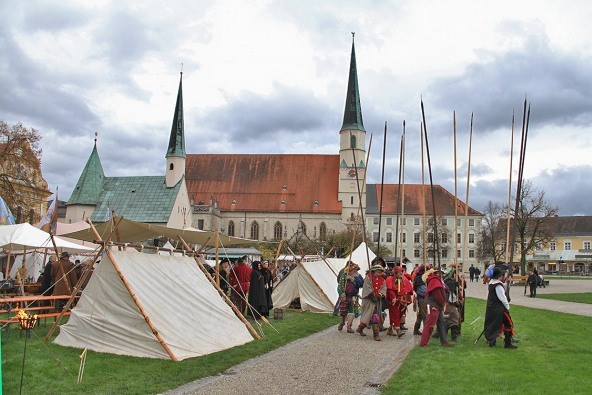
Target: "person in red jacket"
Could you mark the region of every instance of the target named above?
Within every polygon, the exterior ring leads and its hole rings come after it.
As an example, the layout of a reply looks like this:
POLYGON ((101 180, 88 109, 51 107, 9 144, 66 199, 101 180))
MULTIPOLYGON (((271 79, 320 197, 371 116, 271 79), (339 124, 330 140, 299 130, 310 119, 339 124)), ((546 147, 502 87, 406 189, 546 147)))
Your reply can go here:
POLYGON ((236 264, 231 268, 229 276, 229 281, 231 288, 231 299, 236 306, 240 309, 241 313, 245 313, 248 290, 249 291, 252 268, 245 264, 246 255, 243 257, 238 259, 236 264))
POLYGON ((390 324, 387 331, 387 335, 402 337, 404 333, 401 329, 401 320, 407 307, 408 286, 403 276, 403 269, 400 265, 394 268, 393 275, 387 277, 386 281, 387 295, 387 303, 389 311, 389 316, 390 324))
POLYGON ((447 329, 443 314, 446 303, 446 287, 441 278, 442 271, 438 268, 428 270, 424 275, 427 289, 426 292, 426 301, 428 314, 426 320, 424 329, 421 337, 420 346, 428 346, 433 329, 437 324, 437 329, 442 347, 451 347, 454 345, 447 341, 447 329))

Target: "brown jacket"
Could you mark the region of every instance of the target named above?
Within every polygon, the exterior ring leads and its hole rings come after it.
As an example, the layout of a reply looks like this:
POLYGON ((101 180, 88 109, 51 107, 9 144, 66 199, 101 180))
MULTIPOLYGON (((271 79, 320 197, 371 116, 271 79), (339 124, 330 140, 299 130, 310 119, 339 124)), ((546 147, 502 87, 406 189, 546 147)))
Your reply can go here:
POLYGON ((51 277, 55 282, 52 295, 71 295, 73 290, 77 283, 78 279, 75 270, 73 270, 74 266, 72 262, 68 259, 60 259, 59 261, 52 263, 51 272, 51 277), (63 273, 60 267, 60 265, 63 269, 63 273))

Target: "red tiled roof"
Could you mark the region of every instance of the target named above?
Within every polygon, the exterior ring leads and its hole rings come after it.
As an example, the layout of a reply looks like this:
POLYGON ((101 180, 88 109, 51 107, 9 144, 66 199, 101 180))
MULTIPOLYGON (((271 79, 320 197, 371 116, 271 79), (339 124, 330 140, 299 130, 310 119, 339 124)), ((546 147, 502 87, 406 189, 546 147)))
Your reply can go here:
MULTIPOLYGON (((405 202, 404 209, 404 215, 418 215, 423 214, 424 210, 430 216, 433 212, 432 197, 431 190, 429 185, 414 184, 405 184, 404 189, 405 202), (425 206, 422 194, 422 186, 425 194, 425 206)), ((449 216, 454 215, 455 207, 455 200, 453 195, 440 185, 434 185, 434 197, 437 216, 449 216)), ((399 196, 399 186, 395 184, 385 184, 384 189, 382 214, 397 214, 397 208, 399 196)), ((368 189, 375 187, 376 198, 377 202, 380 200, 381 190, 381 184, 376 184, 372 185, 368 185, 368 189)), ((458 216, 464 216, 466 204, 458 199, 458 216)), ((480 215, 482 214, 468 206, 468 215, 480 215)), ((367 202, 368 212, 371 210, 371 203, 367 202)), ((377 212, 378 202, 376 203, 373 211, 377 212)))
POLYGON ((277 154, 244 154, 240 155, 232 154, 223 155, 215 154, 188 154, 186 160, 186 170, 185 175, 189 197, 197 204, 202 199, 207 206, 211 199, 218 202, 218 208, 223 211, 292 212, 341 213, 341 204, 338 200, 339 155, 277 154), (281 205, 283 199, 286 205, 281 205))

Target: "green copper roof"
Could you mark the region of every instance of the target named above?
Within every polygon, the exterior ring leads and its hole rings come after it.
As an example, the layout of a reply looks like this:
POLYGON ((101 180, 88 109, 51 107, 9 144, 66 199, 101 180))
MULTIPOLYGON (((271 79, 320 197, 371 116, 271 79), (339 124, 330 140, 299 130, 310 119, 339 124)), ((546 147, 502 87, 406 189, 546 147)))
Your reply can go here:
POLYGON ((359 92, 357 76, 357 72, 354 41, 352 41, 351 59, 350 64, 349 76, 346 100, 343 124, 341 130, 356 130, 365 131, 363 124, 362 115, 359 92))
POLYGON ((150 223, 167 223, 172 212, 182 181, 179 181, 173 188, 167 188, 165 176, 142 176, 140 177, 110 177, 106 178, 99 202, 91 218, 92 222, 104 222, 107 212, 115 211, 116 215, 135 221, 150 223))
POLYGON ((176 104, 175 111, 170 136, 166 157, 179 157, 186 158, 184 138, 184 127, 183 108, 182 85, 182 73, 181 73, 176 104))
POLYGON ((97 150, 96 141, 93 150, 86 164, 67 204, 69 205, 76 204, 81 204, 96 205, 105 181, 105 177, 101 162, 97 150))

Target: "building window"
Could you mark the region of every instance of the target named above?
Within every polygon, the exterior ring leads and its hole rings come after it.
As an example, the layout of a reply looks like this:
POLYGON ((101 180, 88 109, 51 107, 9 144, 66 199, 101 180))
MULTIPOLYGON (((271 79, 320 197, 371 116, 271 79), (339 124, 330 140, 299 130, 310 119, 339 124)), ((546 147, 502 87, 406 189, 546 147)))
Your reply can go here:
POLYGON ((462 220, 461 219, 457 219, 457 226, 460 227, 461 225, 462 220))
POLYGON ((461 254, 461 250, 459 250, 461 249, 457 250, 457 258, 462 258, 461 254))
POLYGON ((407 218, 403 218, 402 225, 405 226, 407 225, 407 218))
POLYGON ((172 163, 170 163, 169 168, 169 170, 172 170, 170 171, 174 170, 174 164, 172 163))
POLYGON ((419 258, 420 256, 420 250, 418 249, 414 249, 414 256, 415 258, 419 258))
POLYGON ((571 241, 567 241, 565 242, 564 243, 564 250, 571 250, 571 241))
POLYGON ((555 251, 556 249, 556 242, 550 242, 550 249, 551 251, 555 251))
POLYGON ((375 225, 379 225, 379 217, 374 217, 373 220, 373 224, 375 225))
POLYGON ((414 243, 419 243, 420 241, 420 233, 414 233, 414 243))
POLYGON ((468 251, 469 255, 469 258, 475 258, 475 251, 471 249, 471 250, 468 251))
POLYGON ((472 227, 473 226, 475 226, 475 220, 471 218, 470 220, 469 218, 469 223, 468 225, 472 227))
POLYGON ((405 243, 406 243, 406 233, 404 233, 406 232, 402 233, 402 242, 405 243))
POLYGON ((325 241, 327 236, 327 227, 325 223, 323 222, 322 222, 319 227, 319 237, 321 241, 325 241))
POLYGON ((447 233, 442 233, 441 236, 441 242, 444 244, 448 242, 447 233))
POLYGON ((592 249, 591 248, 591 242, 589 241, 584 241, 583 244, 583 249, 588 250, 592 249))
POLYGON ((393 220, 393 218, 391 217, 387 217, 386 220, 386 225, 388 226, 392 226, 393 220))
POLYGON ((443 226, 447 226, 447 219, 445 218, 444 217, 441 221, 441 225, 443 226))
POLYGON ((420 224, 420 218, 418 217, 416 218, 414 218, 414 224, 415 226, 419 226, 420 224))
POLYGON ((282 231, 283 227, 281 223, 279 221, 274 224, 274 237, 273 235, 274 240, 281 240, 282 238, 282 231))
POLYGON ((307 233, 307 228, 303 221, 300 222, 300 227, 303 235, 306 235, 307 233))
POLYGON ((406 252, 404 248, 401 253, 402 258, 403 257, 406 257, 406 255, 407 257, 406 252))
POLYGON ((428 235, 428 243, 433 243, 434 241, 434 234, 433 232, 429 232, 428 235))
POLYGON ((353 205, 354 203, 354 198, 352 195, 350 198, 350 204, 353 205))
POLYGON ((250 231, 250 238, 253 240, 259 240, 259 225, 257 221, 253 221, 251 224, 250 231))
POLYGON ((443 249, 442 251, 441 249, 441 256, 442 258, 446 258, 448 257, 447 254, 448 256, 447 251, 448 251, 447 249, 443 249))
POLYGON ((197 226, 197 227, 199 230, 203 230, 204 228, 204 219, 198 219, 197 226))
POLYGON ((389 243, 393 241, 392 234, 391 232, 387 232, 386 235, 386 242, 390 242, 389 243))
POLYGON ((462 242, 462 238, 460 233, 458 233, 457 236, 457 243, 461 244, 460 243, 462 242))
POLYGON ((350 140, 351 148, 357 148, 356 145, 356 136, 352 134, 350 137, 350 140))
POLYGON ((235 236, 235 225, 234 221, 229 221, 228 226, 228 236, 235 236))
POLYGON ((476 235, 472 234, 467 235, 469 236, 469 243, 474 243, 475 241, 475 236, 476 235))
POLYGON ((373 232, 373 242, 376 243, 379 241, 379 233, 377 232, 373 232))

